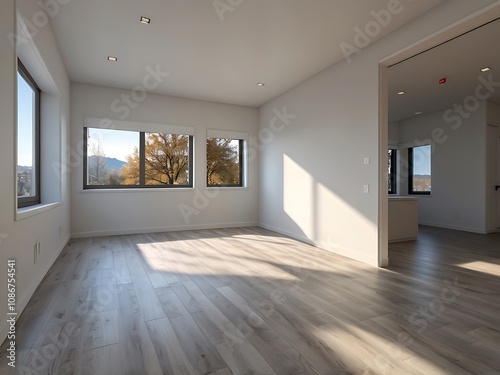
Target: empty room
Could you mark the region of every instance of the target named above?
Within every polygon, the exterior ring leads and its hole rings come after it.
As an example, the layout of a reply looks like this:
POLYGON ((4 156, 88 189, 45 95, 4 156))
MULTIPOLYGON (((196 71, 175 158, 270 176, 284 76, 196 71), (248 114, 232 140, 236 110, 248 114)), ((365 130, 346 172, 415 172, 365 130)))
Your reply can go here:
POLYGON ((490 0, 143 0, 3 0, 0 16, 0 68, 2 125, 0 171, 0 374, 426 374, 500 374, 500 54, 495 46, 500 32, 500 1, 490 0))

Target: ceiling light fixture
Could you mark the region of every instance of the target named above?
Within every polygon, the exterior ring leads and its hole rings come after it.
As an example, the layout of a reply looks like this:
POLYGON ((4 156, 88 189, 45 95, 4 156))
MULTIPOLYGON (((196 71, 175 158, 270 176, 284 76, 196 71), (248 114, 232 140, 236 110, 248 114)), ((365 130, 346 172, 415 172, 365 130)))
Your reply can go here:
POLYGON ((485 67, 479 70, 482 72, 487 72, 491 70, 491 68, 489 67, 485 67))
POLYGON ((141 16, 140 21, 141 23, 145 24, 149 24, 151 23, 151 19, 147 17, 143 16, 141 16))
POLYGON ((418 111, 413 114, 417 115, 420 115, 424 112, 418 111))
POLYGON ((108 61, 112 61, 115 62, 117 61, 117 57, 112 56, 108 56, 108 61))
POLYGON ((398 91, 398 95, 403 95, 407 93, 404 91, 400 91, 399 93, 398 91))
POLYGON ((256 85, 260 87, 266 86, 265 85, 265 83, 257 83, 256 85))

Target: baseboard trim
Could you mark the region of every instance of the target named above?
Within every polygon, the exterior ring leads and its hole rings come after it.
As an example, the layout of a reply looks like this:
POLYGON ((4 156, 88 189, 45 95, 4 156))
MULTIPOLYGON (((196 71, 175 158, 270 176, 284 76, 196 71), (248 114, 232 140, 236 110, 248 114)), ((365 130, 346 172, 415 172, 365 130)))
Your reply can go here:
POLYGON ((270 225, 264 223, 260 223, 258 226, 265 229, 284 235, 288 236, 295 239, 313 246, 315 246, 313 241, 307 237, 281 228, 270 225))
POLYGON ((382 260, 379 265, 379 259, 369 257, 363 254, 358 253, 349 249, 342 248, 335 246, 326 242, 313 240, 303 235, 296 233, 277 227, 263 223, 260 223, 259 226, 266 229, 285 235, 316 247, 333 253, 351 259, 376 267, 382 266, 388 264, 388 260, 382 260))
MULTIPOLYGON (((72 236, 67 235, 61 245, 51 258, 37 278, 30 286, 21 297, 17 299, 16 304, 16 308, 18 313, 17 318, 18 319, 26 307, 29 301, 40 284, 45 276, 65 247, 69 242, 72 236)), ((6 322, 2 322, 2 326, 0 328, 0 343, 3 343, 6 338, 7 338, 9 327, 6 322)))
POLYGON ((213 224, 191 225, 164 227, 156 227, 138 228, 119 230, 112 230, 98 231, 84 232, 72 233, 71 238, 78 238, 99 237, 119 235, 145 234, 152 233, 170 232, 177 231, 195 230, 227 228, 260 226, 255 222, 239 222, 237 223, 223 223, 213 224))
POLYGON ((418 225, 434 227, 453 230, 462 231, 481 234, 487 234, 488 232, 486 229, 476 228, 465 227, 453 225, 439 223, 420 221, 418 225))
POLYGON ((415 237, 399 238, 392 239, 387 242, 390 243, 395 243, 399 242, 412 241, 417 240, 418 237, 416 235, 415 237))
POLYGON ((489 230, 486 230, 486 234, 499 233, 500 233, 500 229, 493 229, 489 230))

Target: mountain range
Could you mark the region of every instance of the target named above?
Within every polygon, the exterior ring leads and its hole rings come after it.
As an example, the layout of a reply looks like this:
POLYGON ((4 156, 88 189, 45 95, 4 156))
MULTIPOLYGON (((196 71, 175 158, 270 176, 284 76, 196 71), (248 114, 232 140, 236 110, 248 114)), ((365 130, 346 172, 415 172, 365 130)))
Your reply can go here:
MULTIPOLYGON (((127 164, 127 163, 116 158, 104 157, 104 158, 106 162, 106 168, 109 173, 110 171, 114 170, 119 173, 123 165, 127 164)), ((89 157, 89 163, 91 163, 95 162, 96 155, 93 155, 89 157)))

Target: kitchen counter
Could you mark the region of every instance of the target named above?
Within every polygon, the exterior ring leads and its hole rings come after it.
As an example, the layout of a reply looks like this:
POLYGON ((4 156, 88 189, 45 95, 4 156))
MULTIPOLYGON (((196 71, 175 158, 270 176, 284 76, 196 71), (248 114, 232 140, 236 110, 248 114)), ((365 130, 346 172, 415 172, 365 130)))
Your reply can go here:
POLYGON ((389 231, 388 236, 389 242, 393 242, 415 240, 418 235, 418 200, 416 197, 408 196, 389 196, 388 213, 388 227, 389 231))

